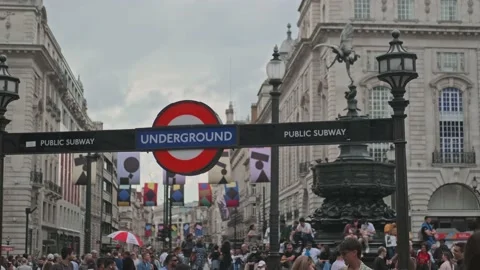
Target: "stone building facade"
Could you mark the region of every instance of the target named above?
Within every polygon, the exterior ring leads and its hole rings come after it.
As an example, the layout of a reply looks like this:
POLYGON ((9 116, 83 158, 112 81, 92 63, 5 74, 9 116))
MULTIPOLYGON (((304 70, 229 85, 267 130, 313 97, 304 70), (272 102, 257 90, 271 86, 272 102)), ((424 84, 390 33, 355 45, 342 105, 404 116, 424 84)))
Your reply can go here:
MULTIPOLYGON (((87 103, 84 97, 84 89, 79 77, 74 75, 63 55, 60 47, 48 25, 47 13, 42 0, 23 1, 19 0, 1 0, 0 5, 0 53, 7 55, 11 74, 20 78, 20 99, 10 105, 7 117, 13 121, 7 128, 7 132, 48 132, 94 130, 102 123, 92 121, 87 114, 87 103)), ((34 254, 59 252, 63 246, 71 246, 78 254, 83 252, 85 197, 85 187, 75 185, 76 180, 72 178, 73 161, 72 154, 53 155, 28 155, 7 157, 5 168, 4 234, 3 245, 8 238, 16 250, 10 254, 22 254, 26 239, 25 230, 26 215, 25 208, 36 209, 30 216, 28 252, 34 254)), ((100 209, 95 209, 91 212, 100 214, 100 209)))
MULTIPOLYGON (((280 89, 282 93, 280 103, 282 122, 334 120, 343 113, 346 103, 343 96, 349 81, 343 64, 336 64, 330 69, 325 68, 335 59, 331 50, 325 47, 313 50, 317 44, 326 43, 338 45, 341 31, 348 21, 355 27, 354 48, 361 57, 354 65, 352 74, 358 88, 357 96, 362 113, 374 118, 390 117, 391 111, 388 102, 391 96, 387 85, 377 80, 377 65, 375 57, 385 52, 391 39, 390 31, 395 28, 400 30, 407 50, 418 54, 417 69, 420 77, 409 84, 406 96, 410 101, 406 123, 409 196, 412 231, 418 231, 425 215, 432 216, 438 228, 454 228, 461 231, 468 231, 473 223, 473 217, 478 215, 479 202, 471 183, 480 172, 476 158, 476 152, 479 147, 479 106, 480 52, 478 48, 478 36, 480 32, 479 3, 465 0, 426 1, 404 0, 392 1, 354 0, 303 0, 299 7, 298 38, 293 40, 289 33, 280 50, 287 65, 287 71, 280 89)), ((310 161, 318 159, 334 160, 340 152, 336 146, 300 146, 281 148, 280 181, 280 211, 283 217, 307 216, 322 204, 320 199, 311 192, 312 176, 308 169, 310 161)), ((270 86, 264 83, 258 95, 258 114, 257 123, 269 122, 271 109, 268 93, 270 86)), ((378 160, 384 159, 388 144, 373 144, 368 147, 373 157, 378 160)), ((267 209, 270 204, 267 195, 267 209)))

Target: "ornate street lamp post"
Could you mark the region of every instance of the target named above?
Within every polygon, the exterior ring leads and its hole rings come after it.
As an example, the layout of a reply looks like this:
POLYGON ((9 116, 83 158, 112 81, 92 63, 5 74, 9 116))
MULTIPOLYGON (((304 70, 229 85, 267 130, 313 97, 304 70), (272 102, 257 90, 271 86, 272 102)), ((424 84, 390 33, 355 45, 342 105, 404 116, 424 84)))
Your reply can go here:
POLYGON ((397 246, 397 250, 399 257, 399 269, 404 270, 408 269, 410 257, 409 244, 409 224, 408 211, 409 207, 408 198, 407 167, 406 158, 405 119, 407 116, 404 111, 410 102, 403 97, 406 91, 406 86, 409 82, 418 77, 416 70, 416 63, 417 55, 406 51, 402 46, 403 42, 399 40, 400 34, 399 30, 393 30, 392 35, 393 39, 390 43, 390 47, 387 53, 377 57, 379 72, 378 79, 387 83, 390 85, 393 98, 389 103, 393 110, 394 136, 395 152, 396 174, 396 207, 397 215, 396 220, 398 235, 397 246))
MULTIPOLYGON (((280 269, 279 238, 279 146, 271 146, 271 182, 270 211, 270 242, 270 252, 267 267, 269 269, 280 269)), ((274 49, 273 57, 268 64, 266 69, 269 83, 273 88, 270 93, 271 99, 271 104, 272 124, 279 124, 279 98, 281 94, 278 90, 286 71, 285 63, 278 57, 280 56, 277 45, 274 49)))
MULTIPOLYGON (((5 133, 6 127, 11 121, 4 116, 7 110, 7 107, 11 102, 19 99, 19 87, 20 79, 12 76, 11 76, 8 70, 7 59, 6 55, 0 55, 0 201, 2 204, 0 207, 0 243, 3 243, 3 204, 4 200, 3 196, 4 178, 4 161, 5 157, 3 149, 3 138, 5 133)), ((1 256, 1 249, 0 254, 1 256)))

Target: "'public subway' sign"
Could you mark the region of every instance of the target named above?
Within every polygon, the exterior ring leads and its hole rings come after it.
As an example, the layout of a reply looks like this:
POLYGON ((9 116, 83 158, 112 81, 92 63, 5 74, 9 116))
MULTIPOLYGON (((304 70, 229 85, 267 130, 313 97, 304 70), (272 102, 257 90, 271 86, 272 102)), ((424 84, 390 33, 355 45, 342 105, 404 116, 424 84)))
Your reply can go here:
POLYGON ((311 129, 304 130, 284 131, 284 137, 287 138, 295 138, 318 137, 339 136, 345 136, 346 128, 341 128, 339 129, 321 129, 309 130, 311 129))
POLYGON ((363 120, 310 122, 294 123, 269 124, 249 125, 239 126, 240 129, 239 146, 255 146, 278 145, 282 146, 295 145, 323 145, 358 142, 359 143, 384 142, 390 142, 393 138, 393 123, 391 119, 361 119, 363 120))

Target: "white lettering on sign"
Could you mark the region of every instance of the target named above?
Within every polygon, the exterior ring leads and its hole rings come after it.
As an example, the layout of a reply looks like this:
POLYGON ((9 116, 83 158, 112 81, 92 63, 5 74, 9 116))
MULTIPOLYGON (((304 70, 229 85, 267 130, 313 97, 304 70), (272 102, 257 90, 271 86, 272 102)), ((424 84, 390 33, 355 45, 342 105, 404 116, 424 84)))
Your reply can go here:
POLYGON ((65 146, 73 146, 86 145, 90 145, 94 144, 95 140, 95 138, 84 138, 80 139, 67 139, 47 140, 41 140, 40 142, 40 146, 52 147, 65 146))
POLYGON ((284 131, 284 138, 299 138, 314 137, 318 137, 339 136, 344 136, 346 131, 346 129, 323 129, 319 130, 302 130, 288 131, 284 131))
POLYGON ((162 144, 169 143, 167 144, 184 143, 192 143, 213 142, 217 142, 230 141, 233 136, 232 132, 228 131, 222 132, 205 132, 175 133, 171 133, 163 134, 165 133, 155 134, 142 134, 140 138, 142 144, 162 144))

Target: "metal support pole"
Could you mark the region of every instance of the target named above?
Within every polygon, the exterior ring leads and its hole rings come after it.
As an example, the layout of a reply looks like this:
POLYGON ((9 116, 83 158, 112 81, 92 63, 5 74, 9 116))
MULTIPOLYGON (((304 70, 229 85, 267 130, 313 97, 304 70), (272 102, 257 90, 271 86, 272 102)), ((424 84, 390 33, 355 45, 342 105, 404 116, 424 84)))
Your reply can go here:
MULTIPOLYGON (((280 247, 279 242, 279 146, 271 146, 271 180, 270 213, 270 251, 267 268, 270 269, 281 269, 279 251, 280 247)), ((274 87, 270 93, 271 97, 272 115, 272 124, 279 124, 279 98, 281 94, 278 90, 281 81, 272 81, 271 79, 270 84, 274 87)))
MULTIPOLYGON (((3 244, 3 227, 4 229, 3 219, 4 213, 3 215, 4 201, 4 166, 5 156, 3 152, 3 138, 5 133, 6 133, 5 129, 7 124, 11 121, 7 119, 3 116, 4 115, 0 116, 0 202, 2 202, 0 206, 0 246, 2 242, 3 244)), ((0 248, 0 250, 0 257, 2 253, 0 248)))
POLYGON ((172 179, 172 185, 170 186, 169 205, 169 236, 170 240, 169 245, 169 249, 172 250, 173 237, 172 236, 172 223, 173 225, 172 218, 173 199, 172 197, 174 185, 176 184, 176 179, 174 176, 172 179))
POLYGON ((92 237, 91 222, 92 200, 92 180, 91 163, 95 161, 99 156, 98 154, 94 154, 88 153, 86 157, 85 156, 86 162, 86 174, 87 178, 86 193, 86 202, 85 207, 86 205, 85 220, 85 234, 84 249, 84 253, 87 253, 91 251, 91 243, 92 237))
MULTIPOLYGON (((407 116, 405 110, 409 103, 409 101, 404 99, 403 95, 394 95, 394 98, 389 103, 394 110, 394 114, 392 116, 394 124, 394 137, 395 151, 396 173, 396 208, 397 214, 396 221, 398 233, 397 244, 397 250, 399 257, 399 269, 403 270, 408 269, 410 259, 409 238, 409 219, 408 208, 409 210, 408 195, 407 168, 406 151, 405 126, 405 119, 407 116)), ((399 92, 405 93, 405 88, 401 89, 392 89, 392 93, 399 92)))
POLYGON ((235 208, 234 223, 234 242, 233 246, 235 250, 237 247, 237 219, 238 213, 237 208, 235 208))
POLYGON ((25 236, 24 254, 28 254, 28 249, 29 231, 29 224, 30 208, 25 208, 26 219, 25 236))
POLYGON ((165 248, 167 247, 167 243, 166 239, 167 235, 165 232, 167 232, 168 224, 168 212, 169 208, 168 193, 168 183, 164 184, 164 215, 163 220, 164 226, 162 234, 163 238, 163 248, 165 248))
POLYGON ((266 214, 266 188, 264 185, 262 188, 262 193, 263 199, 262 197, 263 202, 261 203, 263 204, 262 207, 263 207, 262 212, 263 218, 262 216, 263 221, 262 226, 262 234, 266 234, 265 233, 267 229, 266 214))

